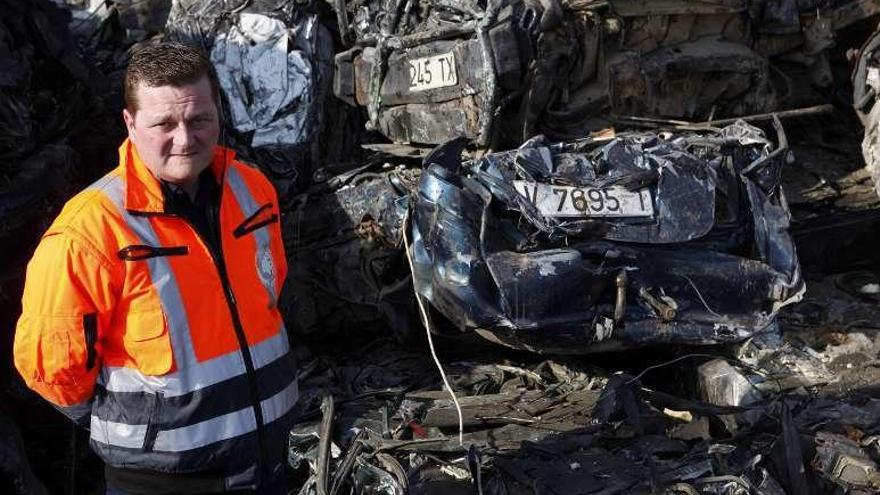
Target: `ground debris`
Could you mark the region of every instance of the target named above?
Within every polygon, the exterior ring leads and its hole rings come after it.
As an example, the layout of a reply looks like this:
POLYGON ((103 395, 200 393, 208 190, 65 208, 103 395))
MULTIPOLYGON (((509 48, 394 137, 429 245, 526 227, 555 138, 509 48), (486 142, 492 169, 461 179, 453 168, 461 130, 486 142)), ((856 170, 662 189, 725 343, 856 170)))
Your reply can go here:
MULTIPOLYGON (((804 310, 796 305, 782 312, 783 335, 766 336, 704 354, 678 355, 673 359, 630 352, 624 362, 617 356, 543 358, 515 353, 501 358, 496 349, 476 348, 448 340, 441 348, 447 373, 462 409, 465 442, 458 443, 458 417, 447 392, 424 353, 386 339, 369 341, 364 347, 334 348, 307 357, 301 384, 303 417, 295 432, 312 431, 312 444, 291 443, 291 463, 300 477, 315 480, 315 435, 321 420, 315 404, 328 393, 333 393, 338 407, 334 423, 329 471, 333 493, 401 493, 405 486, 409 493, 558 494, 597 493, 739 494, 830 493, 839 488, 854 493, 873 493, 877 487, 880 447, 880 401, 859 383, 828 364, 854 353, 877 355, 880 342, 874 336, 862 338, 865 328, 840 326, 835 337, 827 337, 829 321, 797 319, 804 310), (300 461, 310 457, 310 469, 300 461)), ((842 290, 824 300, 824 306, 859 303, 842 290)), ((817 295, 835 289, 832 276, 814 284, 817 295)), ((317 493, 311 480, 300 493, 317 493)))

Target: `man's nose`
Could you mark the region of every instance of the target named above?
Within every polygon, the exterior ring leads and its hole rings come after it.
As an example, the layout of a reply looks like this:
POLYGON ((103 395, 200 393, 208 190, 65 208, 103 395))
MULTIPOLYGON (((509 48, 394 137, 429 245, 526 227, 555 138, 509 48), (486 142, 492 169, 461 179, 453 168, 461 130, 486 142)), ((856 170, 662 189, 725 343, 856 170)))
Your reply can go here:
POLYGON ((196 139, 195 130, 185 124, 181 124, 175 129, 174 140, 175 146, 179 148, 187 148, 193 145, 196 139))

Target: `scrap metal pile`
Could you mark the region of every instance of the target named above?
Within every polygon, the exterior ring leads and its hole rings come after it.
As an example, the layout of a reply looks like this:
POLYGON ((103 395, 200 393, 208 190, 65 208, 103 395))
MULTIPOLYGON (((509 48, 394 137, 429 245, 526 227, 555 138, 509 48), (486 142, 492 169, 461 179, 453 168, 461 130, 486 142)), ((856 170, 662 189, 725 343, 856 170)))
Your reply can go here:
POLYGON ((297 270, 289 278, 280 304, 288 317, 290 331, 301 337, 317 337, 347 332, 390 331, 404 340, 419 323, 415 314, 410 272, 402 250, 404 222, 410 203, 410 195, 416 190, 421 172, 420 168, 386 167, 383 160, 375 160, 347 173, 314 184, 309 190, 292 201, 290 213, 283 218, 285 232, 291 233, 286 244, 286 252, 297 270))

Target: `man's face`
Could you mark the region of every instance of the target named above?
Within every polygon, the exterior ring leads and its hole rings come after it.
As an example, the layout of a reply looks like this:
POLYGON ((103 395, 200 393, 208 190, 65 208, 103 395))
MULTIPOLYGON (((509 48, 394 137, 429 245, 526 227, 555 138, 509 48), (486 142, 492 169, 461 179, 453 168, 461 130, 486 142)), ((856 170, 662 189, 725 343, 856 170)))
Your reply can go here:
POLYGON ((141 84, 135 89, 138 108, 134 113, 123 109, 123 115, 130 139, 142 160, 156 177, 175 184, 186 185, 194 183, 202 171, 210 165, 219 134, 219 123, 218 112, 208 78, 204 77, 195 83, 181 86, 164 86, 152 87, 141 84))

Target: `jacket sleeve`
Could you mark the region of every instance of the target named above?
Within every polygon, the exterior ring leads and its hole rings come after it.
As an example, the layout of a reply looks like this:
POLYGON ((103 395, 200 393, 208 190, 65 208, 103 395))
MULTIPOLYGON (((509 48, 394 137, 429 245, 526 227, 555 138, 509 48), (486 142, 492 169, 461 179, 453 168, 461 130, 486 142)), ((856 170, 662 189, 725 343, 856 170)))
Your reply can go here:
POLYGON ((109 311, 114 301, 111 278, 111 267, 93 248, 64 233, 48 233, 41 241, 28 265, 22 304, 22 314, 17 324, 13 348, 15 365, 28 386, 75 421, 82 422, 88 418, 101 359, 101 331, 109 322, 109 311))

